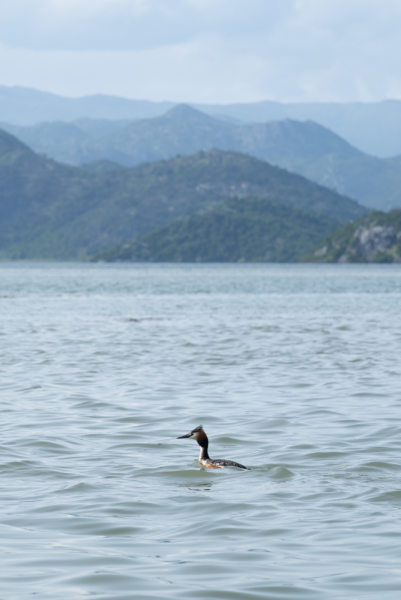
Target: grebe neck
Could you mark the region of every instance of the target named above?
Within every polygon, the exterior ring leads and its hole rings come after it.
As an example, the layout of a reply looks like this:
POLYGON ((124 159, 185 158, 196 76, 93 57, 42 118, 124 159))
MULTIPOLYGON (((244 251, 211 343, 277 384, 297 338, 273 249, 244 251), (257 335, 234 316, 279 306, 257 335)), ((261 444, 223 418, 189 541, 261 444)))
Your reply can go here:
POLYGON ((199 461, 203 460, 207 460, 210 458, 208 454, 208 438, 205 432, 203 430, 198 434, 197 439, 197 443, 199 444, 200 448, 199 461))
POLYGON ((200 461, 205 460, 209 460, 210 458, 208 454, 208 452, 207 445, 205 446, 200 446, 199 462, 200 461))

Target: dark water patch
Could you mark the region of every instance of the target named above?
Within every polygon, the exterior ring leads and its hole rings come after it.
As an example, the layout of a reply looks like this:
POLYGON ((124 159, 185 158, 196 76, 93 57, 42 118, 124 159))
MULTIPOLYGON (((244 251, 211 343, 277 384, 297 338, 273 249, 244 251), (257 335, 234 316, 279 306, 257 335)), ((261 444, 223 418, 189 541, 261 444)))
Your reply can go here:
POLYGON ((264 594, 263 598, 270 600, 289 600, 302 599, 306 600, 309 598, 321 598, 321 592, 318 585, 311 587, 294 585, 292 586, 284 585, 280 586, 274 585, 265 585, 263 586, 252 586, 251 589, 260 594, 264 594), (317 588, 319 589, 313 589, 313 587, 317 588))
POLYGON ((100 410, 113 408, 113 410, 118 410, 122 408, 117 406, 116 406, 111 402, 100 401, 96 399, 88 398, 87 399, 79 401, 75 404, 75 408, 78 409, 90 408, 92 410, 100 410))
POLYGON ((71 454, 72 448, 76 445, 70 440, 62 442, 39 439, 34 439, 32 440, 19 441, 19 447, 24 448, 28 448, 33 450, 41 454, 51 454, 60 455, 71 454))
MULTIPOLYGON (((116 423, 126 423, 129 425, 134 425, 139 427, 141 425, 150 423, 149 422, 149 418, 148 416, 140 415, 133 415, 132 414, 122 417, 118 417, 114 419, 116 423)), ((127 411, 131 411, 129 407, 127 407, 127 411)), ((136 432, 136 429, 131 430, 136 432)))
POLYGON ((89 483, 80 481, 80 482, 58 489, 58 493, 65 494, 80 494, 97 490, 98 486, 94 484, 89 483))
POLYGON ((64 582, 69 586, 87 587, 90 590, 94 585, 96 590, 98 586, 102 589, 109 588, 115 590, 124 589, 127 585, 131 586, 131 589, 140 589, 143 581, 142 578, 134 575, 127 575, 120 573, 114 573, 111 571, 98 569, 97 571, 70 577, 64 579, 64 582))
POLYGON ((250 590, 238 591, 229 585, 227 590, 213 589, 203 591, 199 591, 195 594, 195 598, 209 598, 219 600, 290 600, 300 598, 305 599, 317 597, 312 590, 305 588, 272 585, 259 586, 256 591, 252 585, 250 590))
MULTIPOLYGON (((399 490, 394 490, 381 493, 373 495, 370 499, 371 502, 383 503, 387 503, 398 506, 401 506, 401 489, 399 490)), ((401 533, 400 536, 401 538, 401 533)))
POLYGON ((346 452, 332 451, 316 451, 318 452, 314 452, 306 454, 305 457, 309 459, 319 460, 323 460, 325 461, 331 459, 346 459, 348 455, 346 452))
POLYGON ((71 509, 71 505, 68 503, 46 503, 45 505, 37 506, 31 508, 31 514, 49 514, 53 513, 60 514, 67 514, 71 509))
POLYGON ((397 472, 401 470, 401 463, 388 462, 374 461, 364 463, 360 464, 352 469, 359 472, 377 472, 379 473, 384 471, 397 472))
POLYGON ((139 535, 143 535, 144 531, 144 527, 135 527, 126 525, 124 526, 118 526, 114 525, 106 526, 105 525, 96 528, 96 535, 107 537, 112 537, 114 536, 119 538, 121 537, 139 535))
POLYGON ((284 466, 280 465, 278 466, 274 466, 269 468, 269 473, 272 478, 272 479, 279 480, 286 480, 290 479, 294 477, 294 472, 290 469, 284 466))
POLYGON ((36 468, 40 465, 39 461, 27 459, 12 459, 12 460, 0 464, 0 469, 5 471, 9 471, 13 472, 21 470, 31 470, 36 468))
POLYGON ((112 506, 106 506, 104 510, 104 514, 114 517, 129 517, 133 515, 148 515, 159 510, 159 503, 143 502, 139 500, 133 500, 130 502, 119 502, 116 506, 115 502, 112 506))

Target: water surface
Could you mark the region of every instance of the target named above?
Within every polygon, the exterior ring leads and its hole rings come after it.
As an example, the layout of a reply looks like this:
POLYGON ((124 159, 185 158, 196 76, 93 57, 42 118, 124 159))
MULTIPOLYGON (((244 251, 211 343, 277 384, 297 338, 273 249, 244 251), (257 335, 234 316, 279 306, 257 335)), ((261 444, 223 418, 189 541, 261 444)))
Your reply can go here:
POLYGON ((6 600, 86 598, 97 600, 160 599, 301 600, 398 599, 401 591, 401 318, 401 268, 397 266, 231 265, 100 265, 4 263, 0 265, 1 438, 0 539, 1 554, 0 597, 6 600), (193 441, 175 439, 202 422, 209 436, 211 456, 233 459, 250 466, 251 470, 201 471, 197 464, 198 447, 193 441))

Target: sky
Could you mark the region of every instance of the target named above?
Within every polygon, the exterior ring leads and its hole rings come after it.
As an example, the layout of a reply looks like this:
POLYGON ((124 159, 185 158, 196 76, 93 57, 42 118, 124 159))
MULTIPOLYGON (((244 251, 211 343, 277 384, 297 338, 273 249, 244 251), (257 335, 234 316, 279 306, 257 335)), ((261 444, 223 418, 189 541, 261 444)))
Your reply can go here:
POLYGON ((156 101, 228 103, 273 100, 286 102, 337 101, 375 101, 401 97, 401 0, 13 0, 0 2, 0 85, 18 85, 75 97, 98 93, 156 101))

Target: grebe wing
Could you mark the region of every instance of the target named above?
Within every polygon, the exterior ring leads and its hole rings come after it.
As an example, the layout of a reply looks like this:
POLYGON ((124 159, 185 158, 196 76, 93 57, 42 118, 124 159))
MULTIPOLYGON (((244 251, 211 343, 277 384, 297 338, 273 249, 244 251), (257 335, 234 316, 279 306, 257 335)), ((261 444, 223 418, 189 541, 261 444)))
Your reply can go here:
POLYGON ((249 468, 237 462, 231 460, 221 459, 213 459, 213 463, 218 465, 221 466, 231 466, 243 469, 249 470, 249 468))

